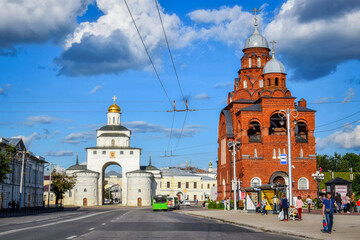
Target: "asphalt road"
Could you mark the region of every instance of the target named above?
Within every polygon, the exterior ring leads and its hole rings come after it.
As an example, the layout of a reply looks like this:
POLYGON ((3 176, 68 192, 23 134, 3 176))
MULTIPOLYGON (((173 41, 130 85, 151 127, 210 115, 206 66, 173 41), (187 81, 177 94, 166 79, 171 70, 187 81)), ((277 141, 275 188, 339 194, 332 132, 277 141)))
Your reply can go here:
POLYGON ((64 216, 60 218, 46 220, 35 222, 31 222, 32 217, 29 216, 30 221, 19 224, 15 223, 0 227, 0 239, 17 240, 40 239, 84 239, 88 240, 111 239, 173 239, 185 240, 196 239, 227 239, 275 239, 279 240, 284 239, 294 239, 287 236, 283 236, 256 231, 232 225, 201 218, 180 214, 176 212, 154 212, 148 208, 137 209, 133 208, 99 209, 89 209, 71 217, 64 216))

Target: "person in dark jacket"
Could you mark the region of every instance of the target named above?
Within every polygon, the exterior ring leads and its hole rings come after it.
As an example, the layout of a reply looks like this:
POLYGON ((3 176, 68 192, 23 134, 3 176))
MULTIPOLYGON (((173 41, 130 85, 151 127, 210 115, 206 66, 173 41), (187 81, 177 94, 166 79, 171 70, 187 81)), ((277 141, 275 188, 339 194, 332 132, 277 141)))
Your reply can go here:
POLYGON ((288 200, 286 197, 286 194, 284 193, 281 200, 281 205, 284 212, 284 220, 282 221, 288 221, 289 217, 288 210, 289 209, 288 200))
POLYGON ((338 193, 336 193, 335 199, 336 203, 338 206, 338 213, 341 213, 341 206, 342 202, 341 195, 338 193))

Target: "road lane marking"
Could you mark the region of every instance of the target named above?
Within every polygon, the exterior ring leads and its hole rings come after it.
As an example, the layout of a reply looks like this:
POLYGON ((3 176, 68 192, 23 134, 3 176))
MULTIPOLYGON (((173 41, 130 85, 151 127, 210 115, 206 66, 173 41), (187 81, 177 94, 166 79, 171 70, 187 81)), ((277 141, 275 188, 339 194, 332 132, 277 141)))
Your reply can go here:
POLYGON ((74 235, 72 236, 71 236, 65 239, 72 239, 77 237, 78 236, 74 235))
POLYGON ((102 225, 106 225, 106 223, 102 223, 102 225))
POLYGON ((76 221, 82 219, 91 217, 102 214, 107 213, 109 213, 115 211, 119 211, 117 210, 112 210, 108 211, 105 211, 91 214, 74 218, 63 220, 56 222, 54 222, 42 225, 29 227, 21 228, 7 231, 3 232, 0 233, 0 237, 1 236, 18 232, 33 229, 38 228, 45 227, 58 224, 60 223, 76 221))
POLYGON ((95 229, 96 228, 90 228, 89 230, 91 231, 95 229))

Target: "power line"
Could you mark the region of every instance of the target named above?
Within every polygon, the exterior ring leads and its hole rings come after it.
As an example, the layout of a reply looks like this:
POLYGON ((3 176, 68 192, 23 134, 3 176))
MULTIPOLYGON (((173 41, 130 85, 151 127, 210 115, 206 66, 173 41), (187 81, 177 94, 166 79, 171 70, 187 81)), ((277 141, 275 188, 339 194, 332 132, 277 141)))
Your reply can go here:
POLYGON ((186 111, 186 114, 184 118, 183 124, 181 130, 180 135, 177 142, 174 152, 175 153, 179 144, 180 140, 182 136, 186 120, 188 113, 188 111, 186 111))
POLYGON ((148 57, 154 70, 159 81, 166 96, 171 106, 173 106, 172 105, 171 101, 169 97, 161 80, 159 75, 151 58, 146 46, 142 37, 137 26, 132 14, 126 0, 124 0, 125 3, 129 13, 131 17, 138 34, 145 50, 148 57))
POLYGON ((339 129, 343 128, 345 125, 355 123, 360 121, 360 119, 356 120, 352 122, 346 124, 339 127, 338 127, 331 129, 323 130, 321 131, 317 131, 315 130, 316 133, 325 132, 333 131, 339 129))
POLYGON ((155 0, 156 5, 157 9, 157 10, 161 24, 165 38, 169 53, 172 63, 177 80, 180 90, 182 97, 182 98, 185 102, 185 98, 182 89, 177 72, 172 55, 169 44, 165 29, 163 23, 159 8, 157 0, 155 0))
POLYGON ((335 123, 351 117, 359 113, 360 113, 360 111, 356 112, 350 115, 345 117, 331 122, 317 126, 315 127, 318 128, 329 125, 333 123, 335 123))

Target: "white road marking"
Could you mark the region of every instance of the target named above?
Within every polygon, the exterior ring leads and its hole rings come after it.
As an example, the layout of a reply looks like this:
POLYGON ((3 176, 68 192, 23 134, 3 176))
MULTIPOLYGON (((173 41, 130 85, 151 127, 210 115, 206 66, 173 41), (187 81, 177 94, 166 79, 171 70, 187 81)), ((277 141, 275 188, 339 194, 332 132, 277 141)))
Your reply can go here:
POLYGON ((60 223, 76 221, 82 219, 91 217, 102 214, 107 213, 114 211, 118 211, 116 210, 111 210, 109 211, 105 211, 96 213, 83 216, 82 216, 75 218, 68 219, 59 221, 58 222, 54 222, 42 225, 35 226, 22 228, 11 230, 5 232, 1 232, 0 235, 0 236, 14 233, 27 230, 32 229, 38 228, 45 227, 58 224, 60 223))
POLYGON ((77 237, 78 236, 74 235, 72 236, 71 236, 65 239, 72 239, 77 237))
POLYGON ((95 229, 96 228, 90 228, 89 230, 91 231, 95 229))
POLYGON ((106 223, 102 223, 102 225, 106 225, 106 223))

